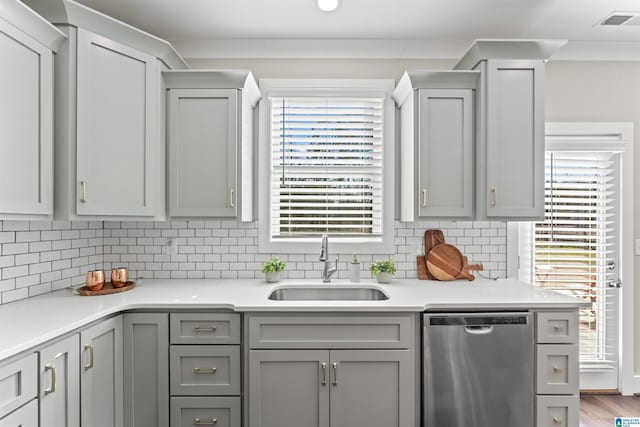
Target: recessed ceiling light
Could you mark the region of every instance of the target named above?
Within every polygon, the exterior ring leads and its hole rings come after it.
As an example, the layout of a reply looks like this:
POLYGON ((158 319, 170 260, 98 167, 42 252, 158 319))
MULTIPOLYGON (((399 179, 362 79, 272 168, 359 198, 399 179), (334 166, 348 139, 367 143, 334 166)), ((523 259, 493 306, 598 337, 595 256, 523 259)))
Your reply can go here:
POLYGON ((339 0, 317 0, 318 7, 322 10, 326 12, 330 12, 335 10, 339 4, 339 0))

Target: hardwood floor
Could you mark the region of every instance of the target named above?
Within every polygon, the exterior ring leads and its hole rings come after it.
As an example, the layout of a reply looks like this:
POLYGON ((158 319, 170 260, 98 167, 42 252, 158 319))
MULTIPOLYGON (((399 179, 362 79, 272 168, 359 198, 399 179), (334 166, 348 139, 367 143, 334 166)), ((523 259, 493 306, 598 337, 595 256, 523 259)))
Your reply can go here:
POLYGON ((640 417, 640 396, 599 395, 583 395, 580 399, 580 427, 611 427, 615 426, 614 421, 615 417, 640 417))

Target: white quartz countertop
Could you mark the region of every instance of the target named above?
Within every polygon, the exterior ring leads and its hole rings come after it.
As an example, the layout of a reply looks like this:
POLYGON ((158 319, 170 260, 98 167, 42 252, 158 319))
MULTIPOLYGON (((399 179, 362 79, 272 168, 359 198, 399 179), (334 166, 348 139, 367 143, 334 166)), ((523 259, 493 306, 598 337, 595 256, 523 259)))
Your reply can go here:
POLYGON ((141 309, 228 309, 240 312, 311 312, 377 311, 394 312, 419 312, 427 310, 457 310, 556 309, 574 308, 589 304, 578 299, 538 288, 510 279, 445 282, 410 280, 395 280, 389 285, 380 285, 371 280, 355 284, 337 280, 330 284, 309 280, 286 280, 276 284, 269 284, 260 280, 145 280, 129 291, 112 295, 85 297, 72 293, 68 289, 0 306, 0 361, 74 330, 103 317, 126 310, 141 309), (383 301, 270 301, 268 296, 274 289, 287 286, 311 286, 356 286, 375 287, 382 290, 390 299, 383 301))

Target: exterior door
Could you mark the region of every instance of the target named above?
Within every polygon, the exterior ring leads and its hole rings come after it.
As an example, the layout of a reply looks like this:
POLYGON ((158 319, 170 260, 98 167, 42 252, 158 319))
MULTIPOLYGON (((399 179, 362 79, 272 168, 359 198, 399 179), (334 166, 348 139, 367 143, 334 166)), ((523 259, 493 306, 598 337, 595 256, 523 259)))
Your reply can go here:
POLYGON ((81 370, 81 405, 82 411, 81 416, 82 426, 101 427, 123 427, 123 362, 122 315, 104 321, 81 332, 81 349, 82 353, 81 370))
POLYGON ((158 84, 159 72, 156 58, 84 30, 78 28, 77 89, 77 169, 76 208, 79 215, 153 216, 154 201, 154 166, 157 162, 160 144, 157 133, 158 84))
POLYGON ((225 89, 170 89, 169 97, 169 215, 173 217, 235 217, 237 213, 237 103, 238 91, 225 89))
POLYGON ((331 355, 330 398, 331 418, 330 427, 401 427, 415 425, 415 383, 411 373, 412 358, 410 350, 332 350, 331 355))
MULTIPOLYGON (((307 427, 329 427, 329 350, 250 350, 249 355, 249 427, 282 427, 286 426, 307 427)), ((362 410, 357 409, 358 414, 362 410)))
POLYGON ((474 127, 473 104, 473 90, 421 89, 418 94, 419 102, 419 123, 417 148, 418 154, 418 184, 417 189, 418 217, 473 217, 473 133, 474 127))

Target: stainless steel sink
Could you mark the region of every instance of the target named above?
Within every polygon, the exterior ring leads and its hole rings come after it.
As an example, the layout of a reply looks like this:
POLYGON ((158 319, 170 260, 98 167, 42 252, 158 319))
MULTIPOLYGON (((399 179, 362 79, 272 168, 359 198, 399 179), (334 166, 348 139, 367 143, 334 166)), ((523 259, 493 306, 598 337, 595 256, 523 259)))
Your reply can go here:
POLYGON ((276 289, 269 295, 268 299, 278 301, 374 301, 388 300, 388 296, 378 289, 362 287, 335 287, 330 284, 325 286, 284 287, 276 289))

